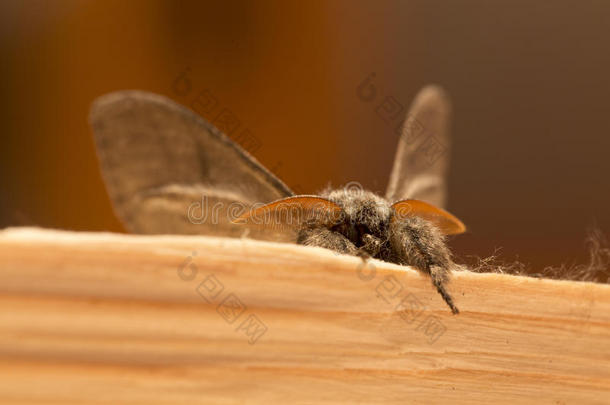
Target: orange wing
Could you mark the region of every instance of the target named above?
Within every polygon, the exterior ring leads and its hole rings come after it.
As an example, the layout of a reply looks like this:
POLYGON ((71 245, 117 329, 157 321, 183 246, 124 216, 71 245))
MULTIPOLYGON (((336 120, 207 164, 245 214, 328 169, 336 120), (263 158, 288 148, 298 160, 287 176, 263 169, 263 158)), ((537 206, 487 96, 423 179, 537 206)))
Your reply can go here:
POLYGON ((248 223, 276 229, 297 228, 306 223, 325 224, 337 223, 343 214, 343 209, 335 203, 327 199, 316 196, 295 196, 278 200, 262 206, 255 206, 233 221, 235 223, 248 223))
POLYGON ((419 200, 411 199, 407 199, 396 202, 392 206, 394 211, 393 220, 400 220, 408 216, 419 216, 435 224, 446 235, 460 234, 466 231, 465 225, 457 218, 448 212, 435 206, 419 200))

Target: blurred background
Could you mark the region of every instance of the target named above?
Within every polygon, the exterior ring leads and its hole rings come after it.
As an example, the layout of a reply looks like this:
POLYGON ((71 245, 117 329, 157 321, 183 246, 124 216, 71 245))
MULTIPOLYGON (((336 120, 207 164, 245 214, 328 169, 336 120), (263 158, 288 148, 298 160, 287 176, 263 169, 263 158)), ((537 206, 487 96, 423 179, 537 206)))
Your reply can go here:
POLYGON ((1 116, 4 127, 0 152, 0 226, 29 225, 76 230, 124 231, 114 215, 99 173, 87 115, 91 100, 104 93, 121 89, 142 89, 160 93, 190 107, 202 92, 215 100, 215 106, 197 111, 212 123, 223 110, 234 117, 236 138, 246 131, 251 152, 297 192, 314 193, 330 183, 337 186, 354 180, 379 193, 385 190, 398 138, 394 129, 401 123, 379 113, 378 108, 389 96, 406 109, 417 91, 427 83, 439 83, 450 93, 454 106, 453 135, 449 209, 466 223, 470 232, 451 241, 458 257, 498 253, 506 260, 520 259, 535 271, 547 265, 587 261, 584 238, 590 225, 610 233, 610 157, 610 2, 606 1, 379 1, 128 1, 29 1, 0 2, 0 36, 2 80, 1 116), (376 98, 367 102, 358 95, 357 87, 369 77, 377 90, 376 98))

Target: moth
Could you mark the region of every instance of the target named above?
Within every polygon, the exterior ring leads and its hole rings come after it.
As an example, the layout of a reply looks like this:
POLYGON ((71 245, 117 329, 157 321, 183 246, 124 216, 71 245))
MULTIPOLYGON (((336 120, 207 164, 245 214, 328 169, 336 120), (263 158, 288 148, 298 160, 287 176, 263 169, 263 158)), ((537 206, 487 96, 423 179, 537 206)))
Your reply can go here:
POLYGON ((232 140, 194 112, 162 96, 141 91, 121 91, 104 95, 93 102, 90 115, 101 171, 115 212, 129 232, 149 234, 200 234, 241 237, 248 228, 248 236, 257 239, 295 242, 303 245, 323 247, 341 253, 412 266, 430 277, 432 283, 454 314, 459 312, 446 287, 454 263, 445 241, 446 236, 464 232, 466 228, 462 222, 443 208, 445 200, 445 175, 448 163, 450 103, 443 90, 434 85, 422 89, 410 107, 398 145, 388 187, 384 197, 366 190, 350 188, 328 189, 317 195, 295 195, 287 186, 232 140), (443 148, 444 152, 432 162, 425 146, 431 141, 443 148))

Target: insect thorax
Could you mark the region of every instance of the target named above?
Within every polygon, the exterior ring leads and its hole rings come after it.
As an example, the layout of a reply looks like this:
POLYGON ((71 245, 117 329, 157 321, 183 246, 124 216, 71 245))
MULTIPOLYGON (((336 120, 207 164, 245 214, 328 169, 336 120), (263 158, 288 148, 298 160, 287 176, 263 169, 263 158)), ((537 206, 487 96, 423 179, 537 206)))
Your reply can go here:
POLYGON ((348 189, 339 189, 326 191, 322 196, 327 198, 342 207, 344 214, 340 221, 332 229, 342 234, 358 246, 360 244, 362 235, 367 234, 373 235, 381 239, 386 239, 391 212, 390 204, 383 198, 369 191, 358 189, 354 190, 348 189))

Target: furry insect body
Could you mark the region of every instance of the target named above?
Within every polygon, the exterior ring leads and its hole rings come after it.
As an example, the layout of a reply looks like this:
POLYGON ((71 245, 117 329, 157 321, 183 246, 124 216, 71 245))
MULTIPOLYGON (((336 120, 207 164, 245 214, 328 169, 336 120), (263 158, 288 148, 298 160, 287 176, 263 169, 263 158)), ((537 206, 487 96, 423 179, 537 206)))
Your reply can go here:
POLYGON ((102 174, 115 211, 128 231, 146 234, 202 234, 239 238, 247 225, 250 238, 295 243, 293 230, 297 231, 296 243, 325 247, 338 252, 413 266, 431 278, 433 284, 454 313, 458 311, 445 287, 453 264, 443 236, 465 232, 465 225, 443 209, 446 198, 445 175, 448 167, 450 103, 443 90, 436 86, 428 86, 419 93, 411 106, 398 144, 386 194, 382 197, 370 192, 348 188, 328 191, 319 196, 297 196, 278 178, 219 130, 192 111, 162 96, 140 91, 121 91, 102 96, 94 102, 90 115, 102 174), (247 220, 260 215, 274 218, 269 227, 256 227, 247 220), (213 207, 210 216, 192 217, 193 208, 203 211, 204 206, 213 207), (236 218, 234 207, 258 207, 236 218), (421 145, 433 145, 437 154, 430 155, 430 149, 421 145), (303 213, 296 219, 289 214, 295 211, 303 213))
POLYGON ((383 198, 369 191, 361 190, 354 190, 346 188, 324 192, 320 195, 341 207, 344 213, 338 222, 331 225, 311 224, 306 225, 298 231, 297 243, 302 245, 324 247, 338 252, 367 258, 371 257, 398 264, 411 266, 430 276, 433 284, 454 314, 459 312, 445 286, 448 281, 450 270, 453 265, 450 252, 445 243, 445 237, 434 224, 416 216, 410 216, 393 221, 394 211, 391 204, 383 198))

